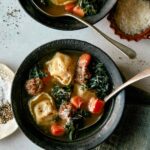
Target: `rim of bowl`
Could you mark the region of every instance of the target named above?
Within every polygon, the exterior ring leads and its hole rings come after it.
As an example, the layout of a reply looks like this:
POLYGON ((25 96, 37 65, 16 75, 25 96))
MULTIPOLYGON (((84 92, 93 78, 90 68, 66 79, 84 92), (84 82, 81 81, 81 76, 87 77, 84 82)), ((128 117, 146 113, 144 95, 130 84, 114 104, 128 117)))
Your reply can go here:
MULTIPOLYGON (((51 21, 45 21, 48 19, 52 20, 53 18, 54 20, 54 17, 49 17, 35 8, 32 3, 31 1, 27 0, 18 0, 20 4, 27 14, 35 20, 41 24, 48 27, 55 29, 69 31, 82 29, 88 27, 86 26, 82 23, 77 21, 79 24, 78 26, 74 26, 70 27, 72 26, 66 24, 62 26, 63 25, 57 25, 59 26, 52 25, 54 24, 49 22, 51 21), (45 19, 40 19, 43 17, 45 19), (37 15, 34 14, 38 13, 37 14, 37 15)), ((89 22, 89 23, 94 25, 95 24, 103 19, 110 11, 113 7, 117 1, 118 0, 107 0, 107 3, 106 1, 104 7, 102 7, 99 13, 94 16, 98 17, 99 18, 94 21, 90 20, 90 18, 94 17, 92 16, 85 17, 85 20, 89 22)), ((56 20, 59 18, 55 18, 54 23, 55 21, 58 22, 60 21, 56 20)), ((69 18, 71 17, 60 17, 63 18, 69 18)), ((74 18, 70 18, 73 20, 75 20, 76 21, 74 18)))
MULTIPOLYGON (((12 87, 12 91, 11 95, 13 112, 17 122, 21 129, 24 133, 31 141, 44 148, 49 149, 63 149, 68 150, 74 146, 75 149, 79 147, 77 146, 80 145, 81 149, 86 149, 84 150, 90 149, 95 147, 99 144, 103 142, 104 140, 110 136, 118 124, 120 120, 123 113, 125 100, 125 92, 123 91, 118 94, 114 102, 114 106, 112 111, 110 115, 104 122, 102 127, 99 132, 100 133, 95 133, 94 136, 90 136, 89 138, 81 140, 82 141, 77 140, 69 143, 67 143, 69 147, 65 148, 66 142, 63 142, 63 145, 59 145, 59 141, 53 144, 58 144, 57 146, 52 144, 51 143, 52 147, 51 147, 48 145, 44 145, 44 143, 40 141, 39 140, 36 136, 37 135, 33 135, 26 130, 28 130, 23 124, 20 119, 21 115, 20 117, 19 114, 16 108, 16 103, 17 103, 14 98, 15 87, 16 77, 21 70, 22 67, 29 57, 34 54, 37 53, 43 49, 48 47, 52 47, 57 44, 61 43, 62 44, 68 44, 73 42, 75 44, 79 44, 79 48, 81 43, 81 45, 83 45, 88 48, 92 47, 93 48, 98 52, 102 54, 104 56, 100 56, 108 59, 105 60, 108 61, 107 63, 111 63, 111 64, 113 67, 113 71, 117 77, 117 84, 122 84, 123 82, 122 77, 117 67, 111 58, 103 51, 99 48, 91 44, 84 41, 77 40, 71 39, 65 39, 61 40, 56 40, 45 44, 37 48, 28 55, 24 60, 16 73, 13 83, 12 87), (91 139, 94 141, 94 140, 98 140, 96 144, 94 143, 95 142, 89 144, 88 141, 90 137, 98 138, 99 139, 91 139), (95 137, 95 134, 97 134, 97 136, 95 137), (119 111, 119 115, 118 113, 119 111), (84 144, 83 142, 84 140, 84 144)), ((109 69, 108 66, 106 66, 106 62, 102 61, 104 64, 107 70, 109 69)), ((84 52, 84 50, 81 50, 81 52, 84 52)), ((92 53, 91 53, 92 55, 94 54, 92 53)))

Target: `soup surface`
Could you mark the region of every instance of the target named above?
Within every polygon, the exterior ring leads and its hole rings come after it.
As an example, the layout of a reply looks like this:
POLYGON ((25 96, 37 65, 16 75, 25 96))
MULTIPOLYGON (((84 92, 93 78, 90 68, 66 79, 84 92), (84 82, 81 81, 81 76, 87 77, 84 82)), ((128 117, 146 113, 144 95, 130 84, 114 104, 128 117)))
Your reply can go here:
POLYGON ((71 13, 80 17, 95 15, 99 12, 100 8, 101 0, 39 0, 41 1, 37 0, 34 0, 35 3, 42 9, 46 12, 53 15, 58 15, 64 13, 65 11, 71 13))
POLYGON ((30 97, 28 104, 30 112, 37 125, 43 131, 48 135, 59 138, 66 138, 72 140, 76 138, 79 130, 82 130, 97 120, 103 114, 104 108, 104 103, 102 99, 110 92, 111 88, 111 82, 109 76, 105 67, 102 63, 95 60, 90 54, 86 53, 64 53, 56 52, 52 58, 46 59, 44 58, 37 63, 34 67, 30 69, 29 74, 29 78, 25 84, 25 88, 30 97))

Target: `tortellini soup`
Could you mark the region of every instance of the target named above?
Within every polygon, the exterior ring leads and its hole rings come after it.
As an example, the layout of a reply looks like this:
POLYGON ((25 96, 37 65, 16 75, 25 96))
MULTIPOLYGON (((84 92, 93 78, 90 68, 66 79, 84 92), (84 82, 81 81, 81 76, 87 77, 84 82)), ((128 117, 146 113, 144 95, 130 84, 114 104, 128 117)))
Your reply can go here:
POLYGON ((73 54, 69 52, 64 53, 60 52, 56 52, 53 56, 54 57, 44 58, 37 63, 34 67, 30 69, 29 74, 29 78, 25 84, 25 89, 30 98, 28 102, 29 111, 33 119, 42 132, 50 136, 57 138, 62 138, 71 140, 75 139, 76 136, 79 130, 82 130, 100 118, 105 110, 103 98, 110 92, 111 88, 111 83, 110 78, 104 65, 100 62, 96 60, 88 53, 75 53, 73 54))
POLYGON ((52 15, 57 14, 59 15, 65 13, 71 13, 75 15, 80 17, 96 15, 100 10, 100 8, 102 1, 100 0, 39 0, 34 0, 34 3, 40 7, 40 9, 44 10, 47 13, 52 15))

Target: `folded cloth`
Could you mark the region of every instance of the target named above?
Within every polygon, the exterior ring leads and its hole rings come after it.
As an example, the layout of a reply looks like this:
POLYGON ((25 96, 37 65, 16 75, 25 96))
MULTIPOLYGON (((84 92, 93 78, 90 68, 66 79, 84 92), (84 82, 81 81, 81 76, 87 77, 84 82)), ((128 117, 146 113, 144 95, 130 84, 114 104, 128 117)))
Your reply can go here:
POLYGON ((150 94, 133 87, 128 87, 126 93, 127 94, 126 101, 126 105, 123 116, 118 126, 111 136, 103 143, 94 149, 95 150, 149 150, 150 146, 150 99, 150 94))

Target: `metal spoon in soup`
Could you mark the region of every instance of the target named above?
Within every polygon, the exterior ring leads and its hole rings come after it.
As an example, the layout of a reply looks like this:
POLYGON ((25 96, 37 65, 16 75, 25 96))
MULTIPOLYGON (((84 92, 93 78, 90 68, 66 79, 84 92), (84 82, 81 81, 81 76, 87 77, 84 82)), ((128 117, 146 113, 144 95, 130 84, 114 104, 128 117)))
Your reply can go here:
MULTIPOLYGON (((121 91, 128 86, 142 79, 146 78, 150 76, 150 68, 147 69, 139 73, 130 79, 128 81, 121 85, 112 92, 107 96, 103 99, 105 100, 95 100, 95 104, 96 102, 101 103, 98 105, 101 105, 101 109, 100 107, 101 111, 105 105, 105 103, 109 101, 110 99, 111 101, 111 98, 121 91)), ((91 122, 91 124, 89 124, 83 128, 79 129, 82 130, 89 127, 93 125, 100 120, 101 116, 101 114, 97 120, 94 121, 96 122, 91 122)))

